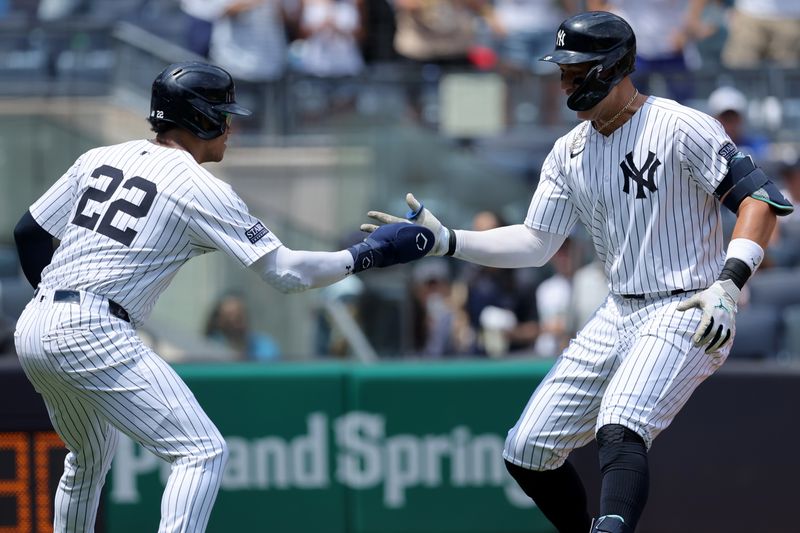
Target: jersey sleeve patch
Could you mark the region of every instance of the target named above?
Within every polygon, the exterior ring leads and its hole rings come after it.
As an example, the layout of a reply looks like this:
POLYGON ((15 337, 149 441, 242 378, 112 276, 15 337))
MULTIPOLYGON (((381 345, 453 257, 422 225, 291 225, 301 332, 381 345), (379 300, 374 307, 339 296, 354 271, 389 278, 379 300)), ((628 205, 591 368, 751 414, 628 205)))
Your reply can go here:
POLYGON ((251 243, 254 244, 256 243, 269 233, 269 231, 261 222, 257 222, 257 223, 245 232, 246 235, 251 243))
POLYGON ((737 147, 734 143, 729 141, 724 144, 718 152, 719 155, 725 159, 730 162, 733 157, 738 151, 737 147))

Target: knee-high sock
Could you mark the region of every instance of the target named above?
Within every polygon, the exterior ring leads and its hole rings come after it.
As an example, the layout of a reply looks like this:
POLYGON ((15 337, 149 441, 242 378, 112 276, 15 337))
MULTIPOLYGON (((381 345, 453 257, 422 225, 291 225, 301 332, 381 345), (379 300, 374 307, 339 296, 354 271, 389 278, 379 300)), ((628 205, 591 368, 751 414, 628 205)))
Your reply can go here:
POLYGON ((518 466, 506 461, 506 467, 525 493, 533 500, 545 516, 550 520, 560 533, 585 533, 591 526, 591 519, 588 512, 586 494, 583 484, 573 466, 568 462, 555 470, 543 471, 535 471, 518 466))
POLYGON ((649 472, 646 447, 641 437, 624 426, 614 424, 601 427, 597 435, 602 482, 600 504, 600 515, 620 515, 624 520, 633 532, 645 507, 649 490, 649 472))

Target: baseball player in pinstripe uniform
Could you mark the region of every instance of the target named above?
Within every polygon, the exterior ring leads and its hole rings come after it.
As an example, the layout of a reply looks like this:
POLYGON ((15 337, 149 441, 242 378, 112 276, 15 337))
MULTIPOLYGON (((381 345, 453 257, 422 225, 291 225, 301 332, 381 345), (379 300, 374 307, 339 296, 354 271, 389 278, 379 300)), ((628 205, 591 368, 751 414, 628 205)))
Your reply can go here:
MULTIPOLYGON (((722 364, 729 353, 739 292, 759 264, 778 215, 791 213, 792 207, 748 156, 741 154, 715 119, 666 99, 639 94, 629 78, 634 66, 635 38, 630 26, 621 18, 606 12, 586 12, 567 19, 556 32, 555 51, 541 59, 559 64, 568 105, 583 122, 557 141, 546 159, 524 223, 481 232, 448 230, 409 193, 409 219, 432 229, 438 240, 431 252, 493 267, 541 266, 555 253, 578 220, 584 225, 605 268, 611 295, 560 356, 533 395, 507 438, 504 455, 509 472, 561 533, 633 533, 646 501, 649 486, 647 452, 653 441, 670 423, 698 385, 722 364), (566 456, 595 438, 598 443, 602 482, 599 519, 591 521, 584 487, 566 456), (724 251, 720 207, 734 211, 738 217, 729 246, 724 251)), ((380 212, 368 213, 380 223, 396 223, 402 219, 380 212)))
POLYGON ((156 135, 154 140, 138 140, 87 151, 24 215, 14 231, 23 271, 37 290, 18 321, 15 340, 22 367, 46 404, 53 425, 69 450, 55 499, 55 532, 93 532, 99 496, 121 431, 172 465, 162 501, 159 532, 204 532, 218 490, 227 452, 222 436, 176 373, 138 338, 134 327, 142 323, 180 266, 193 257, 220 249, 244 266, 257 271, 266 282, 287 293, 330 284, 366 268, 387 266, 421 257, 431 249, 435 238, 427 228, 405 224, 391 226, 389 230, 338 253, 289 250, 260 220, 254 218, 232 188, 201 167, 203 162, 220 161, 225 153, 231 115, 250 114, 235 102, 233 80, 224 69, 201 63, 182 63, 169 66, 154 80, 149 120, 156 135), (54 251, 53 238, 61 241, 54 251))

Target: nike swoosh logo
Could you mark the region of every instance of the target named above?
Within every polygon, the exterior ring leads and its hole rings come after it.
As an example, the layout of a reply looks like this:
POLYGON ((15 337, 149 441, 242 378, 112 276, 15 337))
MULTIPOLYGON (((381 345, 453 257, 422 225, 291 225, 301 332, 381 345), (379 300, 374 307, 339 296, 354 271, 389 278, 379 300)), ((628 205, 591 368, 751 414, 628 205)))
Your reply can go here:
POLYGON ((585 146, 576 152, 570 152, 570 159, 571 159, 582 153, 585 150, 585 146))

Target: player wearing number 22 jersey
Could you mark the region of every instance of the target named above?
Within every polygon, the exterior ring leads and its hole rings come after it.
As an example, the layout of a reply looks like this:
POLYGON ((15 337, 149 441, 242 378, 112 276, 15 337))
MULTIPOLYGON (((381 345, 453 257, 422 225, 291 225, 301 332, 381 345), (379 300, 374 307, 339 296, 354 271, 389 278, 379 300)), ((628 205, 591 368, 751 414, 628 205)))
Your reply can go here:
POLYGON ((327 285, 366 268, 387 266, 423 256, 434 243, 432 232, 419 226, 397 225, 383 234, 337 252, 298 251, 287 248, 247 207, 232 188, 199 165, 223 159, 232 115, 250 113, 235 102, 233 81, 225 70, 201 62, 170 65, 154 80, 150 119, 156 138, 89 150, 28 210, 14 231, 23 271, 37 290, 18 321, 15 340, 22 367, 45 402, 53 425, 69 450, 55 498, 54 532, 62 533, 94 532, 98 500, 121 431, 172 466, 163 497, 159 533, 204 532, 220 483, 227 454, 224 439, 177 374, 139 339, 134 326, 142 324, 178 269, 192 257, 219 249, 284 293, 327 285), (61 241, 54 251, 53 238, 61 241))

